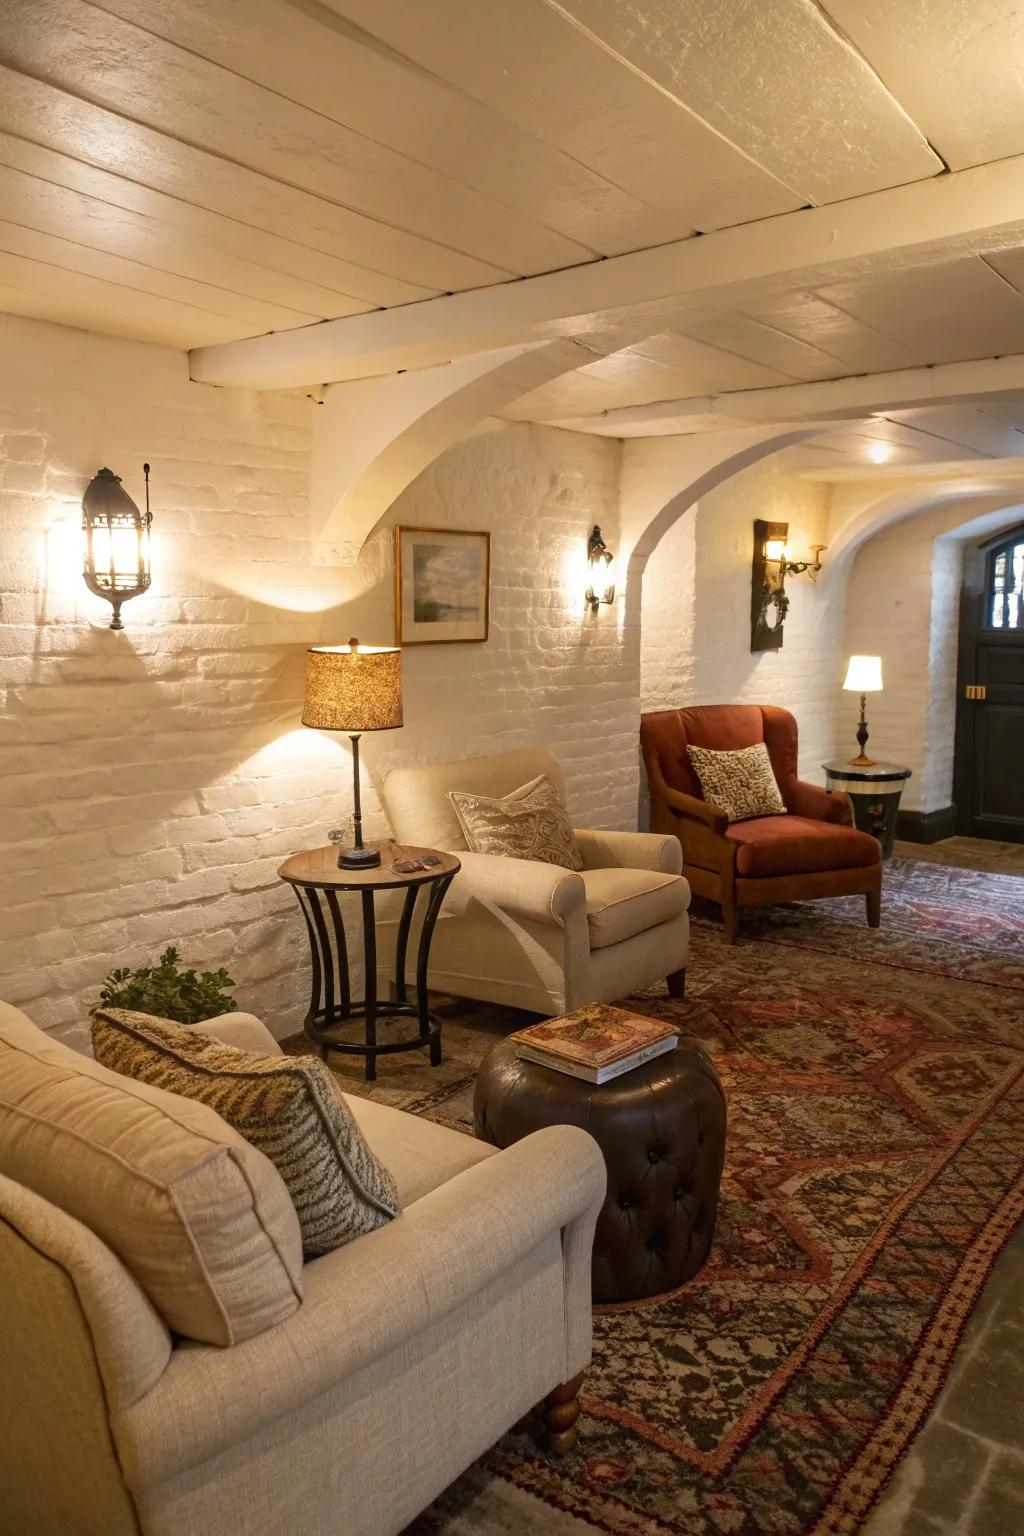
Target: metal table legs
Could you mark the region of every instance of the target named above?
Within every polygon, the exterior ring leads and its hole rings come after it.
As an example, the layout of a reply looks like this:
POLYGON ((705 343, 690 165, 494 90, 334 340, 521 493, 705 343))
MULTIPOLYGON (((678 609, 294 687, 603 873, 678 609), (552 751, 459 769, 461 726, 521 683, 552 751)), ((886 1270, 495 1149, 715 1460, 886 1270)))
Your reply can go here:
POLYGON ((365 982, 364 998, 353 1001, 350 992, 348 953, 344 925, 337 890, 294 885, 307 926, 312 960, 311 1002, 303 1025, 308 1038, 317 1045, 325 1061, 332 1050, 365 1057, 365 1080, 375 1080, 377 1056, 428 1046, 431 1066, 441 1062, 440 1020, 428 1008, 427 975, 430 946, 437 918, 454 873, 409 887, 405 895, 396 944, 395 1002, 379 1003, 377 992, 377 957, 374 889, 361 889, 365 982), (427 903, 420 932, 416 961, 415 1002, 409 1000, 406 967, 410 934, 420 889, 425 890, 427 903), (377 1038, 378 1016, 417 1018, 419 1035, 379 1045, 377 1038), (330 1033, 353 1018, 364 1019, 364 1041, 345 1041, 330 1033))

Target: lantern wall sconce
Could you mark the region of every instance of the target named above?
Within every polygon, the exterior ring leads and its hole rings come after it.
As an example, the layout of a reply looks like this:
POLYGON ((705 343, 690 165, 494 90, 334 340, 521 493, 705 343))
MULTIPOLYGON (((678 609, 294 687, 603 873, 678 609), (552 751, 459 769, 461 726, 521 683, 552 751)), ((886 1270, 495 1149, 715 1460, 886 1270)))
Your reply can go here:
POLYGON ((595 524, 589 536, 587 544, 587 556, 590 574, 590 580, 585 593, 585 600, 593 612, 597 612, 601 604, 610 604, 614 602, 616 591, 614 557, 602 537, 600 527, 595 524))
POLYGON ((811 558, 800 560, 791 560, 787 541, 789 523, 759 520, 754 521, 754 539, 752 573, 751 632, 751 652, 780 649, 783 643, 783 627, 791 603, 785 588, 786 578, 806 573, 814 581, 822 568, 821 555, 827 546, 820 544, 811 545, 811 558))
POLYGON ((121 607, 124 602, 146 591, 151 584, 150 557, 149 463, 143 465, 146 490, 146 510, 143 514, 122 486, 120 478, 107 468, 102 468, 89 483, 82 501, 83 557, 83 576, 89 590, 111 603, 114 610, 109 628, 122 631, 121 607))

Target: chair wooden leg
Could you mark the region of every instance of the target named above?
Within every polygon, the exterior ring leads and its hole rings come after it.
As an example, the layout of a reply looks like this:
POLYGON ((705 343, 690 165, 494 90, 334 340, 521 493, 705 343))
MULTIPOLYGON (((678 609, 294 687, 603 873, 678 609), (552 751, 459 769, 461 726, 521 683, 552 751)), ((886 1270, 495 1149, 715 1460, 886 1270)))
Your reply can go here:
POLYGON ((666 982, 670 996, 675 999, 683 999, 685 995, 685 987, 686 971, 685 967, 670 974, 666 978, 666 982))
POLYGON ((735 944, 738 935, 739 917, 739 912, 734 900, 730 897, 722 900, 722 911, 725 942, 730 945, 735 944))
POLYGON ((556 1386, 545 1399, 540 1411, 543 1418, 543 1442, 545 1449, 559 1455, 567 1454, 574 1446, 577 1438, 577 1422, 580 1410, 578 1396, 586 1372, 581 1372, 569 1381, 556 1386))
POLYGON ((866 893, 866 912, 868 926, 874 929, 880 928, 881 914, 881 889, 877 889, 866 893))

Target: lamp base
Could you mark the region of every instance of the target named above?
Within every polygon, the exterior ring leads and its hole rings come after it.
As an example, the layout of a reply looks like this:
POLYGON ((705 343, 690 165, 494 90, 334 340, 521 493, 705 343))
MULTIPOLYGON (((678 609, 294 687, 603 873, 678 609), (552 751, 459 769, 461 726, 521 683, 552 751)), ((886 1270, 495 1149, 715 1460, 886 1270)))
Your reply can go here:
POLYGON ((345 848, 339 854, 337 862, 339 868, 364 869, 379 867, 381 863, 381 855, 379 849, 369 848, 345 848))
POLYGON ((854 766, 863 767, 876 765, 876 761, 862 753, 853 759, 849 760, 849 765, 854 766))

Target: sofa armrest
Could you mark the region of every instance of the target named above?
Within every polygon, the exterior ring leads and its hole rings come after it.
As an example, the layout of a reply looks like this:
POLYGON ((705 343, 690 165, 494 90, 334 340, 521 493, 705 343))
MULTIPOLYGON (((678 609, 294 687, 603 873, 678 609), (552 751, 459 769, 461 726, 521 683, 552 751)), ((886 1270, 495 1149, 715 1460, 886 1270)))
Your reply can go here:
POLYGON ((680 875, 682 868, 681 849, 677 838, 662 833, 644 833, 625 831, 601 831, 574 828, 578 846, 586 869, 617 867, 647 870, 680 875))
POLYGON ((281 1047, 267 1028, 255 1015, 242 1012, 232 1012, 202 1022, 195 1027, 202 1033, 225 1044, 253 1054, 282 1055, 281 1047))
POLYGON ((442 910, 443 916, 456 916, 464 913, 472 901, 479 900, 513 916, 565 927, 575 916, 585 921, 585 888, 579 875, 560 866, 529 860, 459 851, 457 855, 463 865, 453 882, 442 910))
POLYGON ((840 792, 834 792, 809 782, 797 779, 789 786, 787 794, 787 808, 791 813, 811 819, 852 827, 854 821, 849 796, 840 792))
POLYGON ((128 1486, 148 1486, 181 1473, 261 1431, 437 1323, 525 1260, 541 1242, 561 1234, 568 1359, 578 1371, 590 1356, 590 1259, 594 1226, 604 1198, 607 1168, 595 1140, 576 1127, 556 1126, 541 1130, 464 1171, 418 1200, 392 1222, 305 1266, 303 1305, 291 1317, 257 1337, 226 1349, 203 1345, 179 1345, 155 1387, 120 1417, 114 1429, 128 1486))

